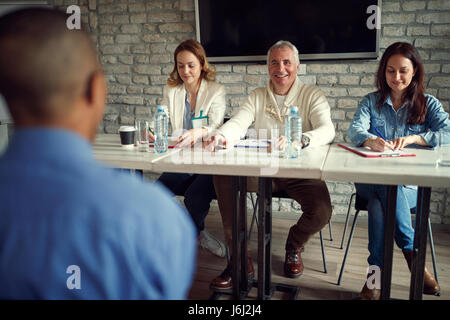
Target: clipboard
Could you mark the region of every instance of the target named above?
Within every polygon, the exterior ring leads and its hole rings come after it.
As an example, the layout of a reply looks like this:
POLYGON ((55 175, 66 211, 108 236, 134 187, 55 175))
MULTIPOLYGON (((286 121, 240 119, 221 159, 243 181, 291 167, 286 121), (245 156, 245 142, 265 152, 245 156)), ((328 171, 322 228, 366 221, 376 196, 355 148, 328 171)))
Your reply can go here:
POLYGON ((340 144, 337 145, 349 151, 357 154, 363 157, 371 158, 394 157, 412 157, 417 155, 412 153, 402 150, 397 150, 393 151, 389 150, 390 151, 380 152, 374 151, 369 148, 365 147, 356 147, 350 144, 344 143, 340 144))

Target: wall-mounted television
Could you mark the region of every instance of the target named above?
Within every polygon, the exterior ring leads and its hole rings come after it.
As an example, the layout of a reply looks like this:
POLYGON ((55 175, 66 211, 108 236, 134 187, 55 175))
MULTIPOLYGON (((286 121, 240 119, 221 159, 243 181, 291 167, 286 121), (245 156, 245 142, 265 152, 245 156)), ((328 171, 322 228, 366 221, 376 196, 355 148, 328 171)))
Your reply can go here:
POLYGON ((381 0, 225 0, 195 0, 195 6, 197 39, 204 47, 210 62, 230 62, 265 61, 268 48, 279 40, 287 40, 293 43, 298 49, 300 53, 300 60, 347 59, 377 59, 379 49, 379 28, 375 27, 374 21, 379 23, 379 17, 381 13, 381 0))

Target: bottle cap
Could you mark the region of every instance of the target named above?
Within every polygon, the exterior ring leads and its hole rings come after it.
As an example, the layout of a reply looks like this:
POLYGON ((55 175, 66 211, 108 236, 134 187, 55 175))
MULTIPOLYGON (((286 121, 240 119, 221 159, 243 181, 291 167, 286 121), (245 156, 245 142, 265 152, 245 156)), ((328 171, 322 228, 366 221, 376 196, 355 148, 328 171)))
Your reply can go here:
POLYGON ((298 113, 298 107, 296 106, 291 106, 291 113, 298 113))
POLYGON ((164 111, 164 109, 162 105, 158 105, 157 109, 158 113, 160 111, 164 111))

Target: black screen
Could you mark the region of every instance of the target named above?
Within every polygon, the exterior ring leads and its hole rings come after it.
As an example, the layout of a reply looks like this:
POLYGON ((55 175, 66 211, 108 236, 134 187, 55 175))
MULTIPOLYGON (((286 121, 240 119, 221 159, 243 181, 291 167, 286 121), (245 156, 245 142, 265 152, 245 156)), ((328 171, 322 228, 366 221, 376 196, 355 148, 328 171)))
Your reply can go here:
POLYGON ((251 0, 198 0, 198 11, 200 40, 206 51, 208 57, 227 57, 260 56, 266 55, 268 48, 279 40, 287 40, 291 42, 299 49, 300 57, 315 54, 320 54, 319 59, 333 58, 333 54, 353 53, 352 58, 357 57, 357 53, 373 53, 376 59, 377 43, 377 34, 376 29, 369 29, 366 22, 372 14, 367 12, 367 8, 371 5, 377 5, 377 0, 270 0, 265 1, 251 0))

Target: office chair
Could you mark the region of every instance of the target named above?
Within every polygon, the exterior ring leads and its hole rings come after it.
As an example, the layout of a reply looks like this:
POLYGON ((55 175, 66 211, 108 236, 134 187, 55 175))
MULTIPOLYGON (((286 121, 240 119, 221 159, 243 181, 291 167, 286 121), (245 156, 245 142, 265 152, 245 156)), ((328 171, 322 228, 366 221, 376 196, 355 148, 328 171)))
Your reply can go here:
MULTIPOLYGON (((356 212, 355 212, 349 237, 342 264, 337 283, 337 285, 340 285, 342 278, 343 273, 345 266, 346 260, 351 244, 357 219, 359 212, 363 210, 367 210, 367 201, 361 197, 357 193, 353 193, 350 198, 347 215, 345 222, 344 230, 341 242, 341 249, 342 249, 348 222, 350 213, 351 205, 354 197, 355 199, 355 208, 356 212)), ((430 219, 428 219, 428 231, 431 250, 434 273, 434 275, 437 283, 438 281, 438 277, 435 256, 434 241, 433 241, 431 225, 430 219)))
MULTIPOLYGON (((250 240, 253 227, 255 221, 257 222, 258 199, 258 195, 256 192, 256 200, 253 199, 253 193, 249 193, 251 198, 253 209, 253 215, 251 223, 249 230, 248 239, 249 242, 250 240)), ((320 238, 321 248, 323 261, 324 273, 327 273, 326 257, 324 247, 322 231, 321 229, 319 233, 320 238)), ((281 191, 279 192, 273 192, 272 195, 273 198, 281 198, 292 199, 285 191, 281 191)), ((331 219, 328 223, 329 229, 330 241, 332 241, 332 232, 331 219)))

